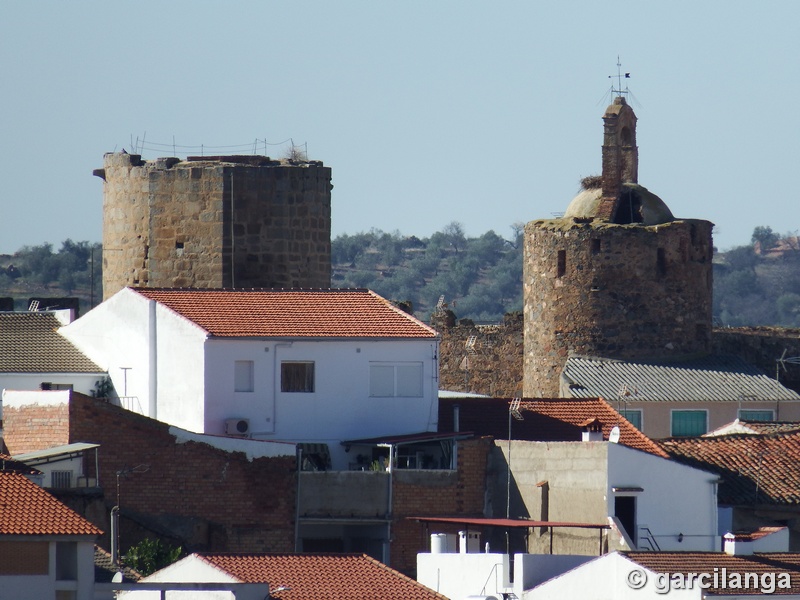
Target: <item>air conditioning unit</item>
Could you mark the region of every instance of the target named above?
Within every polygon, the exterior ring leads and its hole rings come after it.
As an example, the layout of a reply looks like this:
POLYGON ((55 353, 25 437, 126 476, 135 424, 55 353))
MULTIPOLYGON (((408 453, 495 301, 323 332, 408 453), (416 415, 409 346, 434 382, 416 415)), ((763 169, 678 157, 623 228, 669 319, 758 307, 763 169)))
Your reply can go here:
POLYGON ((248 419, 233 418, 225 420, 225 432, 229 435, 247 436, 250 432, 250 425, 248 419))

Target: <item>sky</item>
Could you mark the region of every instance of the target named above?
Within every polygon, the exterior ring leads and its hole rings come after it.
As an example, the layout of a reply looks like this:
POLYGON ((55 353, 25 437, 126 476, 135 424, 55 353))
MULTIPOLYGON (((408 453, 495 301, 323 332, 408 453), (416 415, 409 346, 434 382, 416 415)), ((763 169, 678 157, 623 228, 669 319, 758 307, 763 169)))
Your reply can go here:
POLYGON ((416 1, 254 1, 24 2, 7 0, 0 11, 0 253, 11 254, 25 245, 102 239, 102 180, 91 175, 108 151, 138 151, 146 158, 228 153, 286 155, 292 141, 332 169, 332 236, 376 230, 426 237, 457 221, 471 238, 491 230, 510 239, 513 225, 562 213, 586 176, 601 173, 602 115, 620 63, 638 120, 639 182, 665 201, 676 217, 706 219, 715 223, 714 244, 721 250, 748 243, 755 226, 767 226, 782 234, 800 230, 800 203, 796 186, 800 151, 800 3, 792 0, 758 2, 677 0, 666 2, 416 1))

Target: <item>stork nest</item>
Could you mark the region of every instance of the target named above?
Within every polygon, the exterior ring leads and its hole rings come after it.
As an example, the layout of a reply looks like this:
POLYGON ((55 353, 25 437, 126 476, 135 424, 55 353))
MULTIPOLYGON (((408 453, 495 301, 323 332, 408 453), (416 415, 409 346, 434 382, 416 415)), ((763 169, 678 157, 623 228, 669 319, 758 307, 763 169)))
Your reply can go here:
POLYGON ((602 176, 598 175, 591 175, 581 179, 581 185, 584 190, 597 189, 602 187, 602 176))

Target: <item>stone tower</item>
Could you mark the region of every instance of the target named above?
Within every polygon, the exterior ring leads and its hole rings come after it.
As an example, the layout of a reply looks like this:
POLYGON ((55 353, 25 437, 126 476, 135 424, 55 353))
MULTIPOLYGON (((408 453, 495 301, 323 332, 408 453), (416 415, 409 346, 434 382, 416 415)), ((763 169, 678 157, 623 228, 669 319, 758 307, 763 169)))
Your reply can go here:
POLYGON ((220 288, 289 287, 330 287, 331 169, 316 161, 284 161, 261 156, 188 157, 184 162, 174 157, 145 161, 137 154, 111 153, 104 156, 104 168, 93 172, 104 180, 103 225, 103 294, 105 300, 125 286, 220 288))
POLYGON ((569 355, 628 359, 661 360, 709 353, 711 348, 712 284, 712 223, 703 220, 676 219, 662 200, 638 183, 638 150, 636 144, 636 116, 624 98, 618 96, 603 115, 602 176, 583 180, 583 190, 573 199, 562 218, 532 221, 525 227, 523 291, 524 297, 524 347, 523 392, 526 397, 555 397, 560 395, 560 374, 569 355))

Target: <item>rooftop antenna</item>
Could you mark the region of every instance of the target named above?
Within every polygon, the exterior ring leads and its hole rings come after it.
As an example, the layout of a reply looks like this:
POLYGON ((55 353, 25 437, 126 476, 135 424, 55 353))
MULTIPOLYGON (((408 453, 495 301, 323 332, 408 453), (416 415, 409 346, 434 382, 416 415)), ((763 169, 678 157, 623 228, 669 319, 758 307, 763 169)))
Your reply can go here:
POLYGON ((776 381, 780 381, 779 377, 780 369, 782 368, 784 372, 787 372, 786 363, 800 365, 800 356, 790 357, 786 357, 787 349, 784 350, 780 358, 776 359, 776 381))

